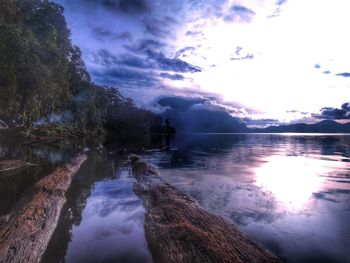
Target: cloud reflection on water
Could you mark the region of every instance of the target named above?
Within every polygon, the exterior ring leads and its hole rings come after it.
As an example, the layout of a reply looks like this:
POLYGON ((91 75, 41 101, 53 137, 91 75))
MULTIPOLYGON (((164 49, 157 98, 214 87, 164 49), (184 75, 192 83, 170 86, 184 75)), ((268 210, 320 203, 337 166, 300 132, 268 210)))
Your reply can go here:
POLYGON ((121 172, 121 178, 114 180, 105 180, 97 182, 91 196, 87 199, 87 203, 82 215, 82 222, 71 229, 72 238, 68 246, 65 258, 65 262, 152 262, 151 256, 148 250, 146 241, 144 235, 143 224, 145 211, 139 198, 134 194, 132 189, 133 179, 128 177, 127 171, 121 172))
POLYGON ((319 191, 323 182, 325 181, 325 176, 333 170, 325 166, 326 161, 318 160, 302 156, 270 156, 265 159, 266 163, 255 169, 256 179, 255 184, 266 192, 271 194, 279 202, 287 206, 291 209, 300 209, 313 197, 313 193, 319 191))
POLYGON ((247 135, 215 135, 202 134, 192 135, 185 138, 180 137, 171 144, 174 150, 167 153, 154 153, 144 156, 151 162, 160 167, 162 176, 168 181, 197 200, 201 206, 237 225, 250 236, 275 253, 283 257, 288 262, 350 262, 350 238, 350 228, 347 223, 350 218, 350 164, 347 160, 350 156, 350 136, 304 135, 255 134, 247 135))

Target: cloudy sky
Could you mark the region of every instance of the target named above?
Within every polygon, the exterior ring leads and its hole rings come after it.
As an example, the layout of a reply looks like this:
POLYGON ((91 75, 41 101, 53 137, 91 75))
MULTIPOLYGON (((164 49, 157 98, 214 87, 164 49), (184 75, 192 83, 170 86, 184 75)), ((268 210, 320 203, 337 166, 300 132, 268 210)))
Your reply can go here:
POLYGON ((65 13, 68 25, 71 29, 73 43, 82 49, 84 60, 93 79, 98 84, 111 85, 119 88, 122 94, 133 98, 140 106, 161 110, 154 105, 157 99, 166 96, 182 96, 194 98, 204 98, 209 108, 225 110, 232 115, 246 120, 248 124, 283 122, 305 122, 322 119, 350 119, 350 39, 348 33, 350 1, 343 0, 182 0, 55 0, 65 7, 65 13))

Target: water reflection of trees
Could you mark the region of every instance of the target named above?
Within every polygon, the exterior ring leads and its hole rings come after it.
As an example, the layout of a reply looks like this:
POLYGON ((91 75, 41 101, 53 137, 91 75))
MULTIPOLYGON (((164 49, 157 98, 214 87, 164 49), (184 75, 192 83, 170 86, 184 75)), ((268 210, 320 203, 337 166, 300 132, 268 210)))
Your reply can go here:
POLYGON ((91 152, 88 159, 76 175, 73 180, 71 187, 66 195, 67 201, 62 211, 58 225, 51 240, 43 258, 42 262, 64 262, 64 260, 69 243, 71 240, 71 233, 72 227, 80 225, 84 208, 86 207, 87 201, 94 189, 95 183, 102 180, 117 178, 123 166, 124 160, 120 159, 109 159, 105 156, 94 152, 91 152))
POLYGON ((16 159, 26 161, 37 165, 26 169, 22 169, 15 171, 9 176, 0 178, 0 200, 2 200, 0 204, 0 216, 9 212, 10 210, 21 197, 23 192, 29 187, 42 178, 46 176, 54 170, 54 168, 60 165, 73 157, 73 156, 82 151, 83 145, 93 145, 85 140, 63 140, 57 143, 57 145, 49 144, 51 145, 42 144, 34 145, 16 141, 7 141, 1 140, 0 145, 0 160, 5 160, 16 159))

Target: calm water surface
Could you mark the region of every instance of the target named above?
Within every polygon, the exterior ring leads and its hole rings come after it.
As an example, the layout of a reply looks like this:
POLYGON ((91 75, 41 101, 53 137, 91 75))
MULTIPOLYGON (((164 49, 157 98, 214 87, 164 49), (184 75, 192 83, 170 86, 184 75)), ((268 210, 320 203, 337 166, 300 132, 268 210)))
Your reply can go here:
MULTIPOLYGON (((350 262, 350 157, 350 136, 342 135, 263 135, 257 134, 195 135, 178 136, 169 142, 171 151, 149 150, 142 156, 161 169, 162 176, 169 182, 195 199, 201 206, 237 225, 241 230, 264 246, 290 263, 299 262, 350 262)), ((41 164, 14 176, 0 179, 0 216, 7 214, 28 187, 85 147, 89 147, 88 160, 73 179, 71 188, 67 194, 67 202, 61 214, 59 223, 42 262, 152 262, 152 258, 147 246, 143 228, 144 215, 145 211, 141 202, 131 189, 134 182, 125 163, 125 159, 108 154, 109 151, 99 149, 98 145, 83 141, 62 143, 58 146, 43 146, 29 147, 22 145, 5 145, 0 143, 0 159, 18 158, 41 164)))
POLYGON ((152 163, 156 164, 161 170, 161 175, 168 181, 194 198, 205 208, 216 214, 221 215, 268 249, 289 262, 350 262, 350 136, 342 135, 306 135, 280 134, 222 135, 207 135, 203 134, 177 138, 173 143, 171 152, 152 152, 144 156, 152 163))
POLYGON ((153 262, 145 237, 143 225, 145 211, 141 201, 133 191, 134 178, 131 177, 129 169, 125 165, 125 160, 111 157, 99 152, 91 152, 87 161, 75 177, 67 198, 67 204, 64 209, 57 229, 43 258, 42 262, 78 262, 91 263, 100 262, 107 263, 111 262, 140 263, 153 262))
POLYGON ((31 146, 13 143, 9 144, 0 143, 0 159, 19 159, 28 161, 32 163, 40 164, 17 174, 0 179, 0 216, 6 215, 21 197, 24 191, 34 183, 50 173, 56 167, 68 160, 77 153, 87 151, 88 158, 73 179, 71 187, 66 196, 67 202, 61 214, 59 223, 42 261, 43 263, 64 262, 81 263, 109 262, 142 263, 152 262, 152 258, 147 246, 143 226, 145 210, 140 199, 134 194, 133 189, 134 178, 130 177, 130 172, 125 163, 125 158, 109 155, 107 149, 101 149, 99 143, 68 141, 52 146, 31 146))

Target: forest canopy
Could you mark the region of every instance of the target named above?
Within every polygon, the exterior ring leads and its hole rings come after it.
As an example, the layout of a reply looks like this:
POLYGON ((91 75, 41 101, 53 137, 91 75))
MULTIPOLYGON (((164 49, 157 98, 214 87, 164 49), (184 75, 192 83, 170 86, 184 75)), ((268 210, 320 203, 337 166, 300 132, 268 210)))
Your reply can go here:
POLYGON ((58 123, 80 131, 95 131, 103 127, 107 127, 117 132, 129 131, 146 132, 159 129, 162 121, 159 117, 148 111, 137 108, 130 99, 125 98, 114 88, 99 86, 93 83, 82 59, 79 47, 72 45, 64 14, 63 7, 47 0, 8 0, 0 2, 0 122, 9 126, 18 126, 31 129, 37 126, 43 126, 58 123))

